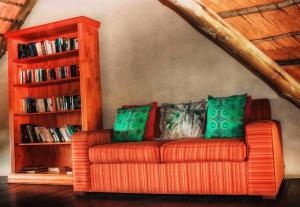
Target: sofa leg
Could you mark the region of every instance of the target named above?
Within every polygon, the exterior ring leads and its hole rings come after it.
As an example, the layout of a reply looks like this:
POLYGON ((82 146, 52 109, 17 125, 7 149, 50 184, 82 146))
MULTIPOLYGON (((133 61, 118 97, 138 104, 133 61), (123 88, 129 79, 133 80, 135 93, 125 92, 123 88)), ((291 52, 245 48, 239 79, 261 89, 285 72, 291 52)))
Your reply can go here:
POLYGON ((276 195, 271 196, 273 195, 265 195, 267 196, 263 196, 262 195, 263 199, 268 200, 275 200, 276 199, 276 195))

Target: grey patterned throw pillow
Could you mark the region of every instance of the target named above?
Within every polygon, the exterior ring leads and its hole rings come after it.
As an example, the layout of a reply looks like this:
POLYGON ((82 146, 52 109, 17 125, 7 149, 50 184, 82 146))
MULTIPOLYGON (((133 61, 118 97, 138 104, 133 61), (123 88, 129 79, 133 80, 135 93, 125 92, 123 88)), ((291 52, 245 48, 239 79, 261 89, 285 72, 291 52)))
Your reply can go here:
POLYGON ((193 102, 178 104, 162 104, 161 109, 161 118, 160 122, 161 138, 164 139, 175 139, 184 137, 185 138, 190 138, 203 137, 202 133, 205 123, 206 114, 207 106, 207 100, 200 100, 202 101, 193 102))

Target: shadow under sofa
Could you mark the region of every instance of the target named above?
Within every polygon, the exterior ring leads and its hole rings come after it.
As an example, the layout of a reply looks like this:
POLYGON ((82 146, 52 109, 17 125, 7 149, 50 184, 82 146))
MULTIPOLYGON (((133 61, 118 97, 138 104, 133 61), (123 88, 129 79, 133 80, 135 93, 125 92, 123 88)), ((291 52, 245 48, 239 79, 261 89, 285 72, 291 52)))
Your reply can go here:
MULTIPOLYGON (((260 195, 266 198, 275 198, 282 182, 284 173, 284 165, 282 147, 280 123, 271 119, 271 111, 269 99, 256 99, 251 102, 251 122, 245 126, 245 138, 184 139, 176 140, 150 141, 115 143, 111 142, 113 131, 108 129, 95 131, 79 132, 72 136, 72 150, 74 185, 74 192, 101 192, 124 193, 169 194, 238 195, 260 195)), ((159 137, 159 109, 156 124, 156 137, 159 137)))

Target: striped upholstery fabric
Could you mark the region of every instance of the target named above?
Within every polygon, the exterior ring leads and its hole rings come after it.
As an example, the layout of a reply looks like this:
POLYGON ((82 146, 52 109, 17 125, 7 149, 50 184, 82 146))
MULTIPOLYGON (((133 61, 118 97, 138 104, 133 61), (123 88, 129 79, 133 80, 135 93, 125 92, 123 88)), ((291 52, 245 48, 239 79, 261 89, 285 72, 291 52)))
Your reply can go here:
POLYGON ((270 101, 267 99, 253 99, 251 103, 251 122, 262 120, 271 120, 271 112, 270 101))
POLYGON ((137 164, 91 164, 92 192, 111 192, 144 193, 149 193, 156 194, 160 193, 167 194, 212 194, 233 195, 247 194, 247 162, 201 162, 197 163, 185 163, 137 164))
POLYGON ((207 194, 238 195, 242 194, 267 196, 271 197, 277 194, 284 175, 284 163, 282 149, 280 126, 278 122, 270 121, 271 117, 270 105, 268 100, 252 100, 251 121, 257 121, 246 125, 246 139, 247 157, 245 153, 245 144, 239 139, 213 140, 209 143, 204 140, 186 140, 155 144, 141 142, 146 147, 138 146, 126 150, 122 152, 121 146, 118 150, 107 147, 111 141, 112 130, 102 130, 95 132, 86 132, 76 133, 72 138, 72 152, 74 183, 74 190, 78 192, 101 192, 173 194, 207 194), (158 163, 159 159, 158 152, 159 146, 162 146, 160 150, 162 162, 158 163), (90 158, 94 162, 99 162, 102 164, 91 164, 90 158), (103 149, 102 155, 95 149, 103 149), (109 160, 120 163, 104 163, 109 160), (196 146, 202 148, 196 151, 196 146), (113 152, 121 151, 118 155, 113 152), (228 141, 225 145, 222 141, 228 141), (142 151, 146 151, 145 155, 142 151))
POLYGON ((89 136, 88 143, 89 141, 89 147, 90 147, 101 144, 106 144, 111 143, 113 131, 112 129, 101 129, 103 130, 91 131, 88 132, 89 136))
POLYGON ((211 161, 244 161, 246 158, 246 145, 243 140, 238 138, 228 139, 201 139, 196 138, 192 139, 184 139, 175 141, 171 141, 166 143, 161 146, 161 162, 188 162, 211 161))
POLYGON ((167 141, 143 141, 141 142, 125 142, 106 144, 94 146, 89 149, 89 156, 91 163, 156 163, 160 162, 160 146, 167 141))
POLYGON ((91 189, 90 167, 90 162, 88 156, 89 142, 87 138, 89 136, 88 132, 78 132, 80 133, 75 133, 72 137, 72 157, 74 186, 74 190, 76 191, 89 192, 91 189))
POLYGON ((112 130, 98 130, 100 131, 83 132, 79 132, 75 133, 72 137, 72 158, 73 172, 74 190, 78 192, 89 192, 91 189, 90 167, 90 163, 88 153, 89 147, 95 145, 106 143, 110 142, 112 130))
POLYGON ((280 130, 277 123, 273 121, 259 121, 261 122, 252 123, 246 126, 246 135, 248 150, 248 192, 250 195, 254 195, 275 196, 278 191, 283 178, 284 172, 283 156, 280 130))

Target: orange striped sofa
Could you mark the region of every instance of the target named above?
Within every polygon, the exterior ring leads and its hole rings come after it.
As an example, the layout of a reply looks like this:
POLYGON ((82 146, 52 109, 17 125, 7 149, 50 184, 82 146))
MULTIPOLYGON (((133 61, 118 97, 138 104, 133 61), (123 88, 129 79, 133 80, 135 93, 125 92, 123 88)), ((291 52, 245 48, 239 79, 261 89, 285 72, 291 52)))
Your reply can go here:
POLYGON ((251 109, 251 122, 246 125, 245 138, 219 139, 186 139, 166 141, 151 141, 116 143, 111 143, 112 130, 105 130, 82 132, 76 133, 72 138, 72 149, 74 188, 75 192, 104 192, 127 193, 168 194, 194 194, 239 195, 260 195, 267 198, 275 198, 283 179, 284 167, 281 137, 281 131, 279 122, 271 120, 270 102, 266 99, 252 100, 251 109))

